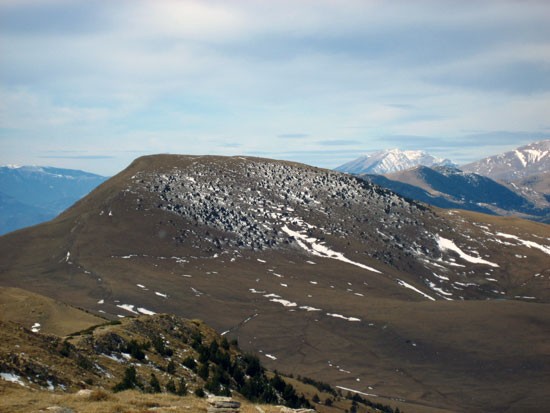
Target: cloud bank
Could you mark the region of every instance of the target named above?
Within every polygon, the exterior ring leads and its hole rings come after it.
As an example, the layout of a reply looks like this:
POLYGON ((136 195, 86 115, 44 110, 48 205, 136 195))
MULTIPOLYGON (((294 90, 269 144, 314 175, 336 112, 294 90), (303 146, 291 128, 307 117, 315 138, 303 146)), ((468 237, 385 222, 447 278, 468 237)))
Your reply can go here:
POLYGON ((460 162, 502 151, 547 136, 550 93, 550 3, 543 1, 488 0, 477 2, 423 0, 419 2, 359 0, 331 1, 157 1, 12 0, 0 2, 0 163, 36 163, 43 150, 84 150, 80 165, 110 175, 125 166, 138 153, 264 154, 333 167, 364 152, 389 147, 425 149, 460 162))

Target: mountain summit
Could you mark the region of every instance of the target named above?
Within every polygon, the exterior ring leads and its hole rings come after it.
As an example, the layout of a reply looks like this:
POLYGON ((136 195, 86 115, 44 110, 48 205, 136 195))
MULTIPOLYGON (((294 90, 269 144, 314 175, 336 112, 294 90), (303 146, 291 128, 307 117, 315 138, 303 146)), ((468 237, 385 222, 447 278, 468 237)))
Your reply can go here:
POLYGON ((465 165, 461 169, 466 172, 471 172, 487 176, 493 179, 507 182, 511 182, 528 177, 550 172, 550 140, 544 140, 529 144, 508 152, 482 159, 482 160, 465 165))
POLYGON ((420 165, 429 167, 436 166, 455 166, 449 159, 437 158, 423 151, 417 150, 411 150, 403 151, 396 148, 372 153, 365 155, 336 168, 337 171, 355 174, 361 174, 365 173, 372 174, 387 174, 409 169, 420 165))
MULTIPOLYGON (((441 211, 403 198, 355 176, 295 163, 248 157, 158 155, 140 158, 52 221, 0 237, 0 285, 25 289, 77 306, 93 314, 114 319, 157 313, 170 313, 190 319, 202 319, 230 340, 237 339, 243 350, 256 353, 271 369, 322 380, 347 391, 351 389, 389 401, 397 398, 426 411, 503 411, 513 404, 516 412, 550 407, 547 378, 550 373, 550 355, 544 345, 549 333, 540 326, 550 325, 548 226, 517 219, 506 219, 461 211, 441 211)), ((45 323, 38 312, 27 323, 45 323)))

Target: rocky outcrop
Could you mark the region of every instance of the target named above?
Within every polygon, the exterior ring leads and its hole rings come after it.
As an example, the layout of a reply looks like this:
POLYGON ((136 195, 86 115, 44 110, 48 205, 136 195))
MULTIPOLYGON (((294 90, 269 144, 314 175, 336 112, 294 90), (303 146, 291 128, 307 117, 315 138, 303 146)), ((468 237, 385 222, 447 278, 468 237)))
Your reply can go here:
POLYGON ((208 398, 208 402, 207 413, 239 413, 240 411, 241 403, 233 400, 229 397, 225 397, 213 396, 208 398))

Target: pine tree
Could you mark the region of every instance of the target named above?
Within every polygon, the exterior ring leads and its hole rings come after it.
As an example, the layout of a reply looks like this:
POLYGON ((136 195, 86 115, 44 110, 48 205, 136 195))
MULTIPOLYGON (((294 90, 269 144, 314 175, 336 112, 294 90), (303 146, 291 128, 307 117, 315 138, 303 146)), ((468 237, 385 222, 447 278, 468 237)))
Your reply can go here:
POLYGON ((176 387, 174 382, 173 379, 170 379, 166 385, 166 391, 173 394, 176 394, 176 387))
POLYGON ((160 383, 154 373, 151 373, 151 376, 149 384, 150 384, 152 394, 153 393, 159 393, 161 392, 161 388, 160 383))
POLYGON ((140 384, 137 378, 137 373, 135 368, 132 364, 131 366, 127 367, 125 371, 124 376, 121 382, 114 386, 113 391, 117 392, 129 389, 132 389, 136 387, 141 387, 141 382, 140 384))
POLYGON ((181 377, 179 382, 176 394, 180 396, 183 396, 187 394, 187 385, 183 377, 181 377))
POLYGON ((207 380, 209 375, 209 370, 208 363, 203 363, 199 368, 197 373, 203 380, 207 380))
POLYGON ((166 367, 166 372, 172 375, 174 374, 176 370, 176 366, 173 360, 170 360, 166 367))

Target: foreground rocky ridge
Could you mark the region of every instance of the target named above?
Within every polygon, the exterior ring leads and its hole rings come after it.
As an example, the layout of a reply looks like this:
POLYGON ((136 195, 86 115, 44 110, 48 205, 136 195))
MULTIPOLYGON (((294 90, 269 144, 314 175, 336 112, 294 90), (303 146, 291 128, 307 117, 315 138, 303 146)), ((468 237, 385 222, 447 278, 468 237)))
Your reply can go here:
MULTIPOLYGON (((256 406, 256 411, 283 412, 313 412, 310 402, 303 395, 298 395, 290 381, 297 383, 310 399, 319 394, 330 401, 320 410, 329 412, 338 406, 351 406, 353 400, 329 387, 323 393, 311 386, 287 378, 283 380, 279 374, 269 372, 268 376, 257 358, 241 353, 239 349, 199 321, 186 320, 170 315, 154 315, 103 323, 65 337, 43 334, 29 330, 16 323, 0 321, 3 342, 0 348, 0 393, 4 402, 0 402, 1 411, 27 411, 38 407, 36 401, 26 399, 46 391, 60 398, 62 394, 74 395, 72 404, 78 406, 76 411, 86 411, 95 405, 117 399, 116 393, 134 391, 158 395, 156 402, 149 405, 157 410, 199 407, 196 411, 206 411, 211 413, 248 411, 248 407, 261 402, 265 407, 256 406), (6 400, 12 394, 19 395, 19 407, 6 400), (205 403, 199 400, 206 397, 205 403)), ((120 411, 120 406, 104 406, 101 412, 120 411)), ((393 412, 392 407, 379 405, 383 411, 393 412)), ((66 412, 73 411, 72 407, 56 406, 66 412)), ((367 404, 364 411, 371 411, 367 404)), ((43 399, 51 398, 48 394, 43 399)))

